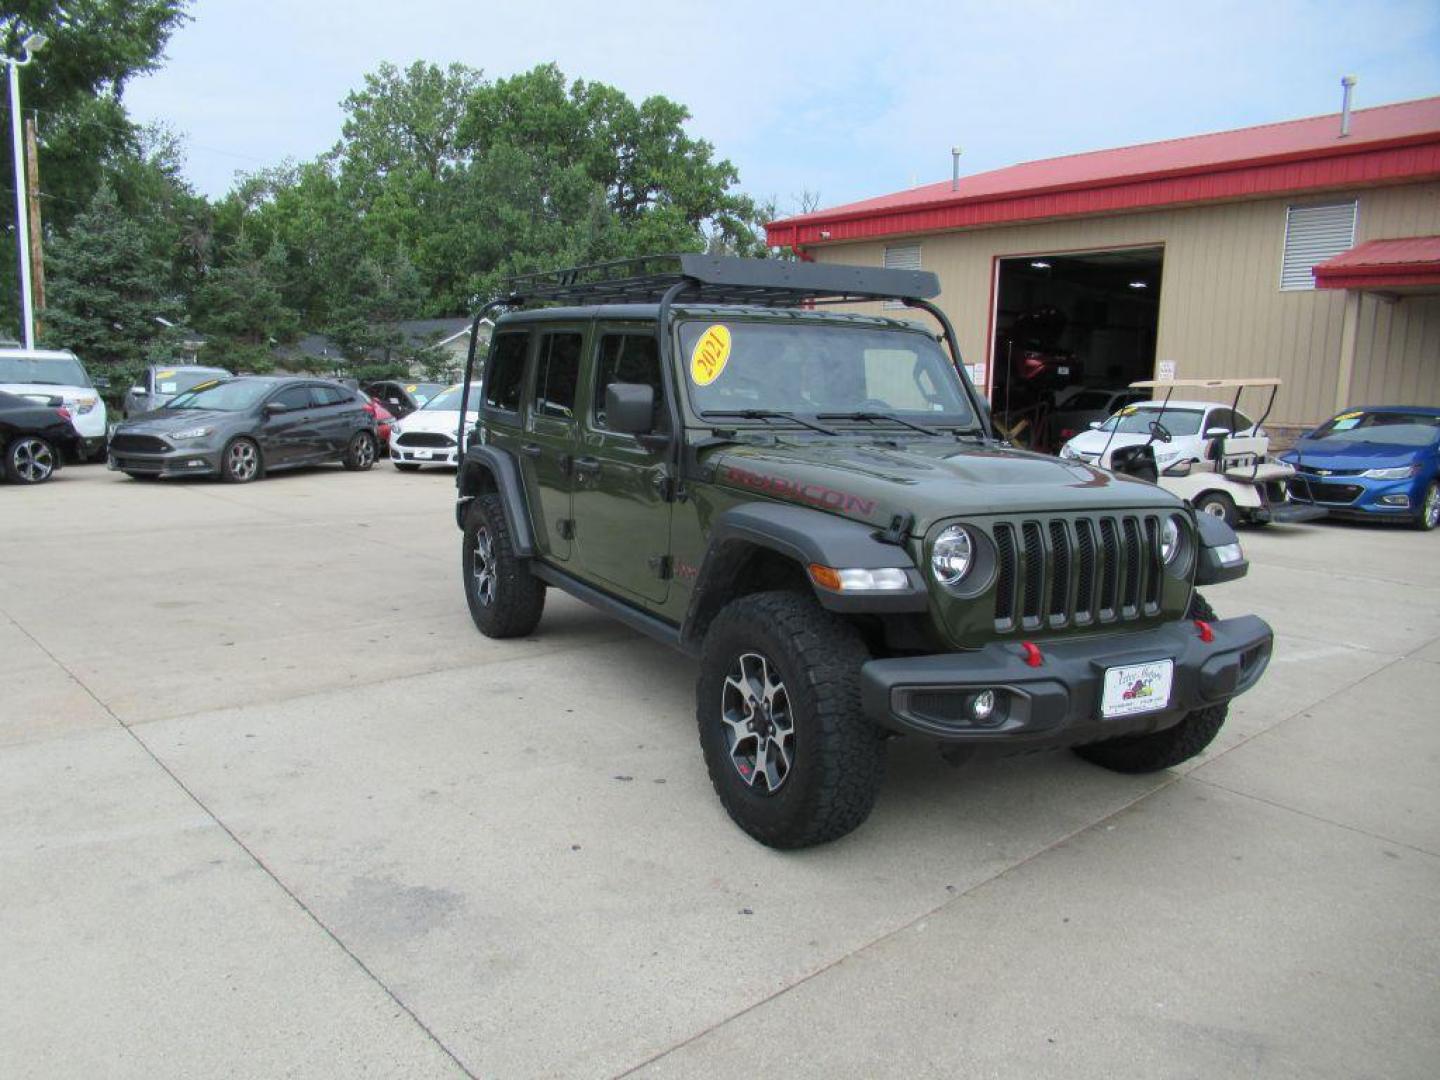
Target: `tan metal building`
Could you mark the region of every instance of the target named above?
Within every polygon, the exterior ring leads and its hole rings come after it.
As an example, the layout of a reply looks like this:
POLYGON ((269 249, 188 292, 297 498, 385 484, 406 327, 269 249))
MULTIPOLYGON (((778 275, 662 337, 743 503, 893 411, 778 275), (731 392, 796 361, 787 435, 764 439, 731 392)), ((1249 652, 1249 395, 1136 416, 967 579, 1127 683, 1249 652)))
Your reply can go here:
POLYGON ((971 373, 999 412, 1014 398, 1053 397, 1057 387, 1122 385, 1140 378, 1278 376, 1285 381, 1271 421, 1276 428, 1309 426, 1352 404, 1440 404, 1440 101, 1439 97, 1350 113, 1344 135, 1341 114, 1019 165, 771 223, 768 240, 817 261, 926 268, 938 273, 942 305, 954 323, 971 373), (1383 243, 1360 274, 1344 270, 1362 243, 1436 237, 1391 257, 1383 243))

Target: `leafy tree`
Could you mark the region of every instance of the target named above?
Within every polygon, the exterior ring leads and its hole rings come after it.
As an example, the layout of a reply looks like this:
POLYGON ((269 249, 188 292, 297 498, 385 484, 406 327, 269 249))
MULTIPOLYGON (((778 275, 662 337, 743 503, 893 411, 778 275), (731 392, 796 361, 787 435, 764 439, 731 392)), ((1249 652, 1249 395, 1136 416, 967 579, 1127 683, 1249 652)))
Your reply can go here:
POLYGON ((74 349, 92 368, 109 369, 115 383, 143 365, 154 349, 173 346, 175 333, 168 325, 183 319, 183 307, 170 288, 168 266, 157 254, 144 222, 124 213, 112 188, 106 183, 97 191, 86 210, 77 217, 66 235, 52 243, 48 261, 49 303, 45 313, 43 338, 47 343, 74 349))
POLYGON ((265 371, 273 367, 271 347, 294 340, 300 330, 299 316, 284 303, 281 286, 286 272, 286 251, 277 243, 272 245, 263 257, 257 256, 247 240, 241 240, 230 250, 226 264, 210 271, 195 293, 192 307, 195 326, 206 335, 205 360, 234 370, 265 371))
MULTIPOLYGON (((50 44, 20 72, 24 108, 39 113, 39 151, 47 232, 62 232, 90 205, 92 197, 119 160, 142 155, 140 136, 122 107, 123 88, 132 77, 157 69, 165 43, 186 18, 186 0, 8 0, 0 9, 0 50, 12 58, 21 55, 21 42, 33 32, 43 32, 50 44)), ((0 259, 0 319, 19 321, 14 259, 0 259)), ((0 155, 0 189, 13 190, 14 178, 11 154, 0 155)), ((8 219, 0 236, 9 251, 15 250, 14 221, 8 219)))

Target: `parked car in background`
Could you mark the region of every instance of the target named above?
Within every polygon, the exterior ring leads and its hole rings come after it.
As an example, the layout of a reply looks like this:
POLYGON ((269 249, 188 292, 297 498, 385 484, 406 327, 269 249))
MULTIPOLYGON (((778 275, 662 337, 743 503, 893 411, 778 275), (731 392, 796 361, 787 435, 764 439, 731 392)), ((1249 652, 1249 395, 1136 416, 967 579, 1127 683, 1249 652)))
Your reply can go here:
POLYGON ((446 389, 447 384, 439 382, 409 382, 398 380, 382 380, 366 384, 361 389, 384 405, 395 418, 402 418, 422 407, 431 399, 446 389))
POLYGON ((232 373, 224 368, 196 366, 152 365, 145 368, 137 382, 126 391, 123 402, 124 417, 128 419, 151 412, 165 405, 176 396, 192 389, 202 383, 232 377, 232 373))
POLYGON ((17 395, 0 391, 0 472, 12 483, 35 484, 49 481, 66 461, 78 460, 83 450, 83 441, 73 426, 71 414, 59 395, 17 395))
POLYGON ((1404 521, 1429 531, 1440 525, 1440 407, 1381 406, 1351 409, 1336 416, 1305 435, 1280 458, 1294 466, 1297 474, 1290 481, 1290 495, 1294 501, 1314 502, 1327 508, 1332 516, 1404 521))
POLYGON ((1088 430, 1093 422, 1102 422, 1124 407, 1149 400, 1149 396, 1127 388, 1116 389, 1084 388, 1059 401, 1049 420, 1051 434, 1048 445, 1053 446, 1059 445, 1088 430))
POLYGON ((0 391, 25 396, 36 394, 59 397, 70 414, 75 430, 83 440, 80 461, 104 455, 107 434, 107 412, 104 402, 80 359, 70 350, 46 350, 0 347, 0 391))
POLYGON ((1113 452, 1124 447, 1143 444, 1151 440, 1151 424, 1159 421, 1171 438, 1155 447, 1155 461, 1160 471, 1185 461, 1202 461, 1210 454, 1211 443, 1204 433, 1219 427, 1231 435, 1244 437, 1264 433, 1249 417, 1229 406, 1206 401, 1171 401, 1167 403, 1146 401, 1125 406, 1103 422, 1091 424, 1090 428, 1067 441, 1060 449, 1059 457, 1108 467, 1113 452))
POLYGON ((392 427, 395 418, 382 402, 362 391, 358 391, 365 399, 364 409, 376 420, 377 439, 379 446, 379 451, 382 455, 388 453, 392 427))
POLYGON ((373 465, 378 449, 375 418, 366 411, 364 395, 332 382, 294 377, 239 377, 202 385, 171 400, 163 409, 118 425, 110 443, 109 466, 136 479, 188 475, 217 475, 227 482, 246 483, 270 470, 339 461, 349 470, 367 470, 373 465))
MULTIPOLYGON (((454 467, 458 464, 457 435, 459 428, 462 385, 455 385, 434 396, 423 407, 398 420, 392 430, 390 457, 396 468, 402 471, 416 471, 423 465, 443 465, 454 467)), ((467 411, 467 430, 478 420, 478 410, 481 393, 481 382, 471 383, 467 411)))

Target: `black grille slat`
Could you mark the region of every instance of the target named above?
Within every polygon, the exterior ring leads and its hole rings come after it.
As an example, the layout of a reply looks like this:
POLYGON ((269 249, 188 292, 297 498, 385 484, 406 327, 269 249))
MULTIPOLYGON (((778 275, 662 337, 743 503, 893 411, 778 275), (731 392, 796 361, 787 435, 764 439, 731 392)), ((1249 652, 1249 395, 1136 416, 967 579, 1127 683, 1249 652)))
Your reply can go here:
POLYGON ((1099 522, 1100 546, 1100 575, 1101 581, 1098 616, 1107 621, 1115 618, 1118 598, 1119 554, 1119 541, 1114 520, 1109 518, 1102 518, 1099 522))
POLYGON ((1063 520, 1055 519, 1050 522, 1050 532, 1053 573, 1051 579, 1051 593, 1049 612, 1053 625, 1063 625, 1069 620, 1071 607, 1074 602, 1071 597, 1071 573, 1072 557, 1068 528, 1063 520))
POLYGON ((1023 595, 1022 619, 1025 626, 1031 628, 1038 626, 1040 622, 1045 566, 1044 547, 1039 524, 1035 522, 1026 522, 1021 526, 1024 542, 1023 595))
POLYGON ((166 440, 155 436, 131 433, 117 433, 109 441, 109 448, 114 451, 124 453, 167 453, 173 448, 166 440))
POLYGON ((1124 578, 1122 592, 1122 610, 1127 614, 1132 614, 1138 609, 1140 602, 1144 562, 1143 557, 1139 524, 1135 518, 1127 517, 1121 520, 1121 534, 1124 552, 1124 578))
POLYGON ((455 445, 454 437, 440 433, 432 432, 405 432, 398 436, 395 441, 397 445, 409 447, 450 447, 455 445))
POLYGON ((997 573, 995 618, 997 626, 1008 630, 1015 620, 1016 551, 1013 527, 1006 523, 995 526, 995 535, 997 551, 997 573))

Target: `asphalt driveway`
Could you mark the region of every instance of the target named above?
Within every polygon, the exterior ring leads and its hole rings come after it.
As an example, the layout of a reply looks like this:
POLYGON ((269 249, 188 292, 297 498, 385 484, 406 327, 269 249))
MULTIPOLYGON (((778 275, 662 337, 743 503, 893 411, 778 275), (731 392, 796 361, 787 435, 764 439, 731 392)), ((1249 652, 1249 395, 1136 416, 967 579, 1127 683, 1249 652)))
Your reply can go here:
POLYGON ((208 483, 140 484, 85 466, 39 488, 0 487, 0 1076, 685 1076, 1428 1077, 1440 1056, 1440 536, 1341 525, 1247 533, 1251 578, 1207 592, 1221 615, 1255 610, 1279 631, 1276 662, 1203 759, 1157 777, 1118 777, 1060 753, 953 770, 920 747, 898 745, 876 814, 860 832, 825 848, 785 855, 755 845, 728 822, 709 788, 693 729, 694 665, 555 592, 534 639, 492 643, 473 631, 460 593, 450 474, 400 475, 384 462, 368 475, 321 469, 236 488, 208 483))

